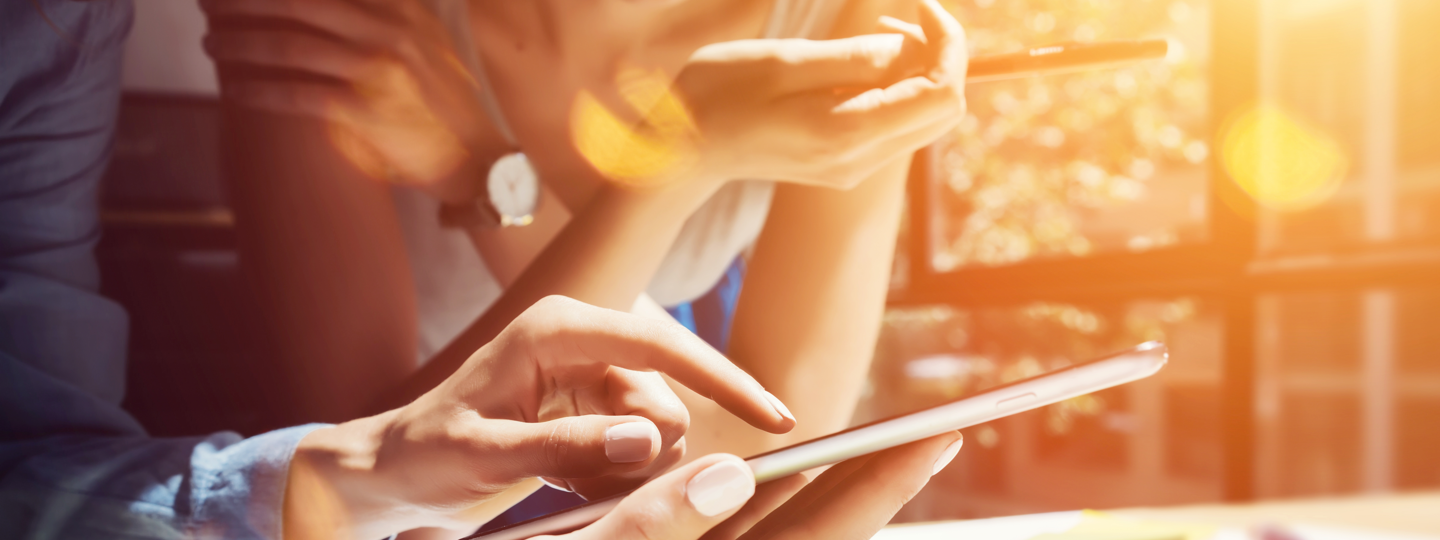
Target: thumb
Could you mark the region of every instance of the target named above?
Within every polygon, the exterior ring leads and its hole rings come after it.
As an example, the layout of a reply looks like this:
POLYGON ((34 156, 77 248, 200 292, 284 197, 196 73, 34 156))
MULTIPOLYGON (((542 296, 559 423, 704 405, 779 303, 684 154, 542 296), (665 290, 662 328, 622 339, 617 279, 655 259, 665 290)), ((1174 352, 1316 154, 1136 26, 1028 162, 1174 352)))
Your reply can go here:
POLYGON ((650 482, 624 498, 615 509, 593 524, 563 537, 569 540, 637 540, 654 539, 695 540, 731 516, 747 502, 755 492, 753 472, 739 457, 725 454, 712 454, 698 459, 650 482))
POLYGON ((528 423, 509 421, 494 421, 494 425, 485 427, 489 437, 504 442, 506 474, 515 478, 536 477, 589 478, 641 469, 657 457, 661 449, 661 436, 657 427, 647 419, 637 416, 613 416, 585 415, 538 423, 528 423))

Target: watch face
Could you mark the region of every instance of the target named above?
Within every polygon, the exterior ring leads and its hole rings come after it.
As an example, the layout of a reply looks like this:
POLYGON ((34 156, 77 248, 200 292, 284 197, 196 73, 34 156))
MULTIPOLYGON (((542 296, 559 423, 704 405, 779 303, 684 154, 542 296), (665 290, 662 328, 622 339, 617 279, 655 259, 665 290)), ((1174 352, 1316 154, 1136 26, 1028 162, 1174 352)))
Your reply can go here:
POLYGON ((498 160, 490 169, 487 180, 487 186, 491 203, 498 212, 503 225, 524 225, 529 223, 538 203, 539 193, 539 185, 537 176, 523 153, 516 152, 507 155, 498 160))

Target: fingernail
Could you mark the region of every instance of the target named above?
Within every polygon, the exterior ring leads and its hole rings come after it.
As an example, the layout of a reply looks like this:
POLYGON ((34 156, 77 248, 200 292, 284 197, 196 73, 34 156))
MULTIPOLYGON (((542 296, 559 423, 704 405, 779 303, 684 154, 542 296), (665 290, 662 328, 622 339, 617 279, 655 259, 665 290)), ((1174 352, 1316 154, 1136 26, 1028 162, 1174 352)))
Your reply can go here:
POLYGON ((612 426, 607 429, 605 435, 605 449, 607 458, 613 463, 630 463, 644 461, 650 457, 653 449, 660 445, 660 435, 657 428, 649 422, 630 422, 612 426))
POLYGON ((742 462, 728 460, 709 467, 692 477, 686 485, 686 498, 693 508, 705 516, 715 516, 739 507, 751 497, 756 489, 752 471, 742 462))
POLYGON ((954 441, 947 446, 937 458, 932 469, 932 476, 939 473, 942 470, 954 459, 963 445, 963 437, 954 441))
POLYGON ((764 391, 764 395, 776 412, 786 419, 794 422, 795 418, 785 405, 775 396, 768 391, 764 391))

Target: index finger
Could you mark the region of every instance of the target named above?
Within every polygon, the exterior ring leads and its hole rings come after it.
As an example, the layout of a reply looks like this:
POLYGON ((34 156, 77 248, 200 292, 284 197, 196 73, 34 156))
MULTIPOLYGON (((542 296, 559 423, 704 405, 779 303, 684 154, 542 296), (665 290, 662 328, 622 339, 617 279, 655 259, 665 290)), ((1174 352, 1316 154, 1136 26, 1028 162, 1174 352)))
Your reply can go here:
POLYGON ((795 426, 795 419, 778 399, 765 390, 757 381, 695 335, 677 324, 653 320, 617 311, 595 307, 566 297, 553 296, 543 299, 519 317, 535 319, 529 324, 515 326, 529 332, 535 346, 551 353, 539 355, 536 360, 558 366, 600 364, 633 370, 662 372, 693 391, 710 399, 753 426, 774 433, 786 433, 795 426))
POLYGON ((775 93, 782 94, 837 88, 882 86, 900 78, 914 70, 904 67, 909 64, 917 64, 911 51, 923 46, 902 33, 865 35, 829 40, 785 39, 750 39, 712 44, 697 50, 691 57, 690 62, 734 65, 739 69, 755 69, 775 93))
POLYGON ((968 55, 965 31, 958 21, 935 0, 921 0, 922 7, 920 15, 920 25, 926 36, 927 44, 934 59, 934 63, 930 77, 934 80, 948 83, 963 92, 965 78, 968 67, 968 55))

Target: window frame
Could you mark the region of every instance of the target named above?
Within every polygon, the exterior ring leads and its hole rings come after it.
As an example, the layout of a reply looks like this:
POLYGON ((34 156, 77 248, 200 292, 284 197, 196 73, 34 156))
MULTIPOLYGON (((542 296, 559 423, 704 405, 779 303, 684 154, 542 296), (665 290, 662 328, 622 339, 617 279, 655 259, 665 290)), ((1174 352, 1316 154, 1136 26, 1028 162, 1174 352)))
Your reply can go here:
MULTIPOLYGON (((1209 236, 1205 242, 1136 253, 1109 253, 1079 258, 1043 259, 996 267, 970 267, 942 273, 932 269, 933 199, 939 189, 940 153, 932 147, 916 153, 907 188, 908 221, 903 250, 908 256, 901 285, 890 292, 888 307, 946 304, 964 309, 1044 301, 1085 302, 1194 295, 1218 301, 1223 315, 1222 407, 1221 414, 1224 500, 1241 503, 1255 499, 1255 336, 1257 296, 1271 292, 1435 283, 1440 271, 1440 249, 1435 246, 1381 245, 1311 257, 1257 257, 1255 203, 1229 179, 1216 158, 1209 159, 1209 236)), ((1259 99, 1259 60, 1261 3, 1250 0, 1211 0, 1210 147, 1220 148, 1215 136, 1226 118, 1259 99)))

